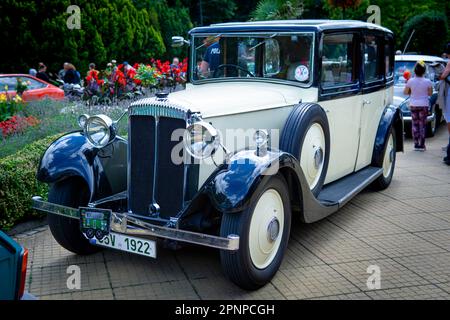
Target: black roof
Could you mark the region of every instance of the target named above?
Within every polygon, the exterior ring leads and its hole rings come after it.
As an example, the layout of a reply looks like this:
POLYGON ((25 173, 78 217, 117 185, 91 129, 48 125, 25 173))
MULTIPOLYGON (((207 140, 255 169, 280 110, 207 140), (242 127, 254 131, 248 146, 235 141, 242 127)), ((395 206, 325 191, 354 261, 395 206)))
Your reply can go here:
POLYGON ((197 27, 191 30, 190 33, 206 33, 225 32, 248 31, 299 31, 309 31, 338 30, 359 29, 365 29, 378 30, 384 32, 393 33, 388 29, 375 24, 354 20, 304 20, 283 20, 263 21, 241 22, 235 22, 214 24, 204 27, 197 27))

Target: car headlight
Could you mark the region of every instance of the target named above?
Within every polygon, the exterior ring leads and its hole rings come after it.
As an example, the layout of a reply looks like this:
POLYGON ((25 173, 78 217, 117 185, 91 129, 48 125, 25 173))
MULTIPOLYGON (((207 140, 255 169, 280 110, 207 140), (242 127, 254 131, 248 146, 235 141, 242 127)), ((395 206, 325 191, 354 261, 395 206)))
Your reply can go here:
POLYGON ((88 118, 85 122, 84 128, 84 132, 88 140, 94 147, 101 148, 105 146, 113 139, 115 135, 115 131, 113 126, 113 122, 108 116, 104 115, 97 115, 88 118))
POLYGON ((197 159, 204 159, 210 157, 217 149, 220 145, 220 138, 217 130, 213 126, 206 122, 202 121, 191 124, 188 126, 185 132, 184 138, 184 142, 187 152, 193 157, 197 159))
POLYGON ((89 119, 89 115, 85 114, 83 114, 79 116, 77 121, 78 121, 79 126, 80 126, 83 130, 85 126, 88 119, 89 119))

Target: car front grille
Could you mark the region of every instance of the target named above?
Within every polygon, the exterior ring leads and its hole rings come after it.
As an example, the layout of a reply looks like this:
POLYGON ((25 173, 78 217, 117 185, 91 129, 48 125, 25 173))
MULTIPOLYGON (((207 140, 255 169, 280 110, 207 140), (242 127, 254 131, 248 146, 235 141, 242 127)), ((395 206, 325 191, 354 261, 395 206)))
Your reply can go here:
POLYGON ((167 218, 176 215, 182 209, 185 198, 185 179, 189 167, 183 163, 178 164, 171 160, 172 149, 181 141, 172 141, 171 137, 174 130, 186 128, 186 119, 183 115, 182 110, 167 110, 166 106, 150 105, 144 103, 130 107, 129 115, 129 143, 128 196, 129 210, 136 215, 150 216, 155 215, 158 210, 151 210, 159 207, 160 218, 167 218))

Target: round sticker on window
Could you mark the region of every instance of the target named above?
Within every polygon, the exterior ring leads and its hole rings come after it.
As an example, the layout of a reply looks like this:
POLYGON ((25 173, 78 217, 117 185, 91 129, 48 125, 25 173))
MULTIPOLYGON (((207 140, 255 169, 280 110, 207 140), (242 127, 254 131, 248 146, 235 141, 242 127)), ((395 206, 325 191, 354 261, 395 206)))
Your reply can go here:
POLYGON ((303 65, 299 65, 295 70, 295 79, 298 81, 307 81, 309 77, 309 71, 307 67, 303 65))

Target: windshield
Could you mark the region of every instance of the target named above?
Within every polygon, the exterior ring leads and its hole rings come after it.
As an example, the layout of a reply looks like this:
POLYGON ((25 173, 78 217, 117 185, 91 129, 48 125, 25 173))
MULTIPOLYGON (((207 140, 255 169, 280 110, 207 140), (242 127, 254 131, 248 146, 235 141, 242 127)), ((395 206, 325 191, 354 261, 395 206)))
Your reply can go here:
MULTIPOLYGON (((406 71, 410 72, 412 78, 414 75, 414 68, 417 61, 396 61, 395 64, 394 81, 396 85, 403 85, 406 83, 406 79, 404 77, 404 72, 406 71)), ((430 63, 426 62, 426 71, 424 77, 429 79, 433 82, 436 82, 439 78, 440 73, 442 73, 442 65, 438 64, 432 66, 430 63)))
POLYGON ((291 34, 276 34, 243 36, 237 35, 210 35, 194 36, 193 59, 197 63, 193 64, 192 77, 193 82, 212 79, 237 78, 241 79, 264 78, 286 80, 305 85, 312 82, 313 33, 291 34))

